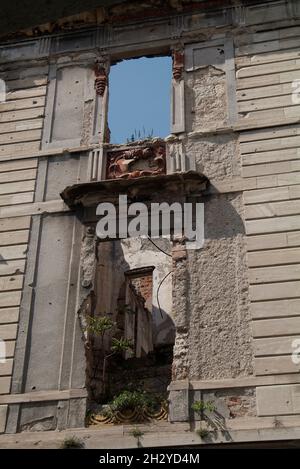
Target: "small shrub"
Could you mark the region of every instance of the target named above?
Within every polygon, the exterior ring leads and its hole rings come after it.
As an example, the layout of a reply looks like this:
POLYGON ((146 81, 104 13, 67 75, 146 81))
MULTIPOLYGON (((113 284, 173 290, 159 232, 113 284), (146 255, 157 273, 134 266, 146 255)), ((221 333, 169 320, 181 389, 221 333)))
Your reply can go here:
POLYGON ((100 336, 104 335, 107 331, 111 330, 115 325, 114 321, 113 321, 107 316, 96 317, 88 316, 87 319, 87 329, 88 331, 96 336, 100 336))
POLYGON ((127 137, 127 143, 131 143, 136 141, 149 139, 153 139, 153 136, 154 132, 152 128, 151 131, 146 131, 144 127, 143 128, 142 130, 143 131, 134 129, 134 131, 128 139, 127 137))
POLYGON ((192 404, 192 408, 197 414, 202 415, 200 414, 204 411, 214 412, 217 409, 212 401, 203 402, 205 401, 196 401, 192 404))
POLYGON ((75 436, 71 436, 64 439, 60 447, 62 449, 84 449, 85 445, 83 441, 75 436))
POLYGON ((209 431, 207 429, 199 428, 201 429, 196 430, 196 434, 197 433, 199 437, 204 439, 205 438, 209 435, 209 431))
POLYGON ((134 428, 130 433, 132 436, 138 439, 142 437, 145 434, 138 428, 134 428))
POLYGON ((115 353, 122 353, 123 351, 132 350, 133 344, 132 346, 132 341, 124 338, 116 339, 118 338, 112 338, 111 347, 111 351, 115 353))
POLYGON ((109 403, 107 409, 105 409, 105 415, 113 415, 115 412, 120 411, 135 409, 144 409, 142 408, 155 409, 158 404, 158 400, 153 396, 143 391, 134 391, 124 390, 109 403))
POLYGON ((209 401, 205 403, 205 409, 203 410, 206 410, 210 412, 214 412, 216 410, 216 406, 215 405, 212 401, 209 401))

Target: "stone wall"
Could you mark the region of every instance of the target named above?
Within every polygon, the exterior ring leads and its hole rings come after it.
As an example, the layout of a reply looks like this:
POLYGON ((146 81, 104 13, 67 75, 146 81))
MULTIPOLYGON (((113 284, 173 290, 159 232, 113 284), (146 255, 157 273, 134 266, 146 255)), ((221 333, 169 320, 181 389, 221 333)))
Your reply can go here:
POLYGON ((117 302, 112 280, 119 284, 125 270, 154 265, 152 295, 156 345, 174 345, 170 394, 170 421, 194 422, 191 406, 196 400, 213 401, 229 429, 233 420, 254 419, 257 426, 263 417, 299 416, 298 377, 299 366, 291 361, 291 341, 299 333, 299 140, 298 105, 292 101, 292 83, 298 76, 298 44, 300 13, 298 2, 277 0, 263 5, 241 6, 218 10, 209 15, 187 12, 158 18, 149 16, 137 26, 132 18, 126 25, 104 24, 95 29, 87 27, 69 34, 37 36, 23 42, 2 43, 0 50, 1 75, 11 86, 9 101, 0 104, 0 192, 0 242, 1 248, 0 335, 7 345, 8 361, 0 365, 0 431, 10 433, 21 431, 52 430, 84 425, 86 406, 86 358, 84 354, 85 335, 77 313, 84 308, 92 312, 94 305, 115 311, 117 302), (172 135, 166 139, 167 174, 193 169, 207 177, 211 185, 199 197, 205 208, 205 242, 201 250, 186 250, 183 240, 160 240, 158 250, 147 238, 119 241, 117 249, 105 257, 111 261, 105 275, 94 280, 97 268, 101 270, 101 247, 97 246, 92 228, 95 223, 94 205, 75 211, 62 202, 60 194, 66 187, 82 183, 93 184, 106 175, 106 155, 114 149, 107 142, 108 80, 100 91, 95 85, 94 61, 100 60, 108 76, 110 62, 129 57, 174 53, 179 50, 186 62, 172 78, 172 135), (159 285, 161 298, 159 306, 156 295, 159 285))

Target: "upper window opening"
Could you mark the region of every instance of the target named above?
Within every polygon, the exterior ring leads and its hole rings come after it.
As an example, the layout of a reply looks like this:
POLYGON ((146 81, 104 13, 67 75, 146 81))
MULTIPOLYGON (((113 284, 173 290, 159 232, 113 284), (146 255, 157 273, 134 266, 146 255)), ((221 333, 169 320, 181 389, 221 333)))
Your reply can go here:
POLYGON ((170 132, 170 92, 172 72, 172 61, 171 57, 157 57, 153 58, 143 58, 127 60, 121 62, 111 67, 109 82, 109 115, 110 141, 112 143, 118 144, 158 137, 163 138, 167 136, 170 132))

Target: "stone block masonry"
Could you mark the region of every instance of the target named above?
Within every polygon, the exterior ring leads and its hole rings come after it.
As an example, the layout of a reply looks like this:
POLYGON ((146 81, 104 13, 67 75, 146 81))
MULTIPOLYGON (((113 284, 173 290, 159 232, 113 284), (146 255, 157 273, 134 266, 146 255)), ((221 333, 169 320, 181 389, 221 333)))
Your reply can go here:
MULTIPOLYGON (((149 2, 120 5, 104 11, 101 17, 91 13, 80 23, 60 20, 54 28, 20 32, 0 43, 0 77, 7 84, 7 98, 0 106, 0 339, 4 341, 7 361, 0 363, 0 434, 0 444, 19 432, 49 432, 81 427, 84 435, 87 404, 87 338, 83 315, 114 314, 121 301, 126 302, 125 272, 152 267, 151 273, 130 278, 136 292, 144 298, 146 309, 151 313, 153 333, 145 330, 145 317, 134 327, 132 318, 117 316, 124 337, 134 337, 142 354, 146 353, 140 343, 173 347, 173 363, 160 368, 157 376, 141 367, 149 388, 169 387, 169 423, 164 424, 165 441, 170 445, 197 444, 194 430, 202 425, 203 416, 192 411, 195 403, 202 407, 213 401, 214 415, 222 424, 211 443, 300 439, 299 364, 292 360, 292 342, 300 333, 300 224, 299 103, 294 99, 295 81, 300 79, 298 43, 300 35, 300 8, 297 1, 262 1, 230 5, 226 2, 173 2, 163 11, 149 2), (108 183, 114 188, 104 196, 113 198, 125 183, 131 198, 140 196, 143 175, 152 188, 148 198, 161 196, 165 186, 155 187, 155 178, 170 178, 165 200, 195 198, 205 206, 205 244, 199 251, 186 250, 184 240, 156 240, 158 249, 146 239, 124 240, 106 247, 95 237, 96 206, 108 183), (163 140, 113 146, 108 142, 109 80, 110 65, 121 59, 168 54, 173 57, 170 136, 163 140), (191 170, 207 178, 197 193, 183 194, 182 184, 171 179, 172 174, 191 170), (66 205, 59 196, 68 187, 68 193, 77 193, 72 205, 66 205), (180 440, 171 429, 180 428, 180 440)), ((115 429, 125 448, 133 445, 125 430, 115 429)), ((103 435, 103 446, 113 447, 117 438, 103 435)), ((145 439, 153 445, 162 444, 150 433, 145 439)))

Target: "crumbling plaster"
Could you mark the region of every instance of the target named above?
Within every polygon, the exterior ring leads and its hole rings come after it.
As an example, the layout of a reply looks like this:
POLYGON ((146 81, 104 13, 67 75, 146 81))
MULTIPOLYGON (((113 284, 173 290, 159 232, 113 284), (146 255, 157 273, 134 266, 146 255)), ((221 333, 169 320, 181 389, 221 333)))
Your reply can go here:
POLYGON ((211 180, 216 179, 220 180, 238 176, 241 176, 241 160, 239 150, 238 135, 228 130, 229 120, 229 104, 227 95, 226 78, 224 71, 220 68, 211 66, 205 67, 186 73, 185 100, 186 130, 186 136, 184 140, 185 153, 194 160, 197 171, 203 173, 211 180), (213 129, 221 129, 225 129, 223 133, 215 133, 213 129))
POLYGON ((238 194, 209 197, 205 201, 205 244, 201 250, 187 250, 187 259, 176 263, 174 273, 173 296, 174 314, 177 330, 174 354, 174 379, 220 379, 252 374, 252 355, 249 306, 245 240, 244 236, 242 196, 238 194))
MULTIPOLYGON (((229 194, 218 194, 203 198, 204 205, 205 241, 203 248, 199 250, 187 250, 187 260, 177 264, 175 283, 181 283, 186 302, 175 303, 184 324, 181 339, 176 339, 174 368, 181 371, 176 375, 176 379, 188 378, 193 379, 219 379, 252 374, 252 355, 249 306, 243 197, 241 193, 229 194)), ((204 174, 211 180, 228 180, 241 175, 241 165, 237 135, 233 131, 215 135, 212 131, 205 136, 197 136, 195 133, 219 127, 226 127, 228 112, 228 102, 226 94, 226 79, 223 70, 210 66, 186 74, 186 118, 188 134, 184 143, 186 154, 193 156, 197 170, 204 174)))
POLYGON ((211 180, 225 180, 241 175, 241 166, 239 150, 238 137, 235 133, 227 133, 216 135, 212 134, 196 139, 192 138, 188 139, 185 145, 185 149, 186 153, 194 158, 197 171, 198 171, 204 174, 211 180))
POLYGON ((214 126, 224 126, 227 122, 228 117, 227 106, 226 83, 226 76, 223 70, 212 66, 208 66, 186 74, 186 121, 187 131, 191 132, 214 126))

